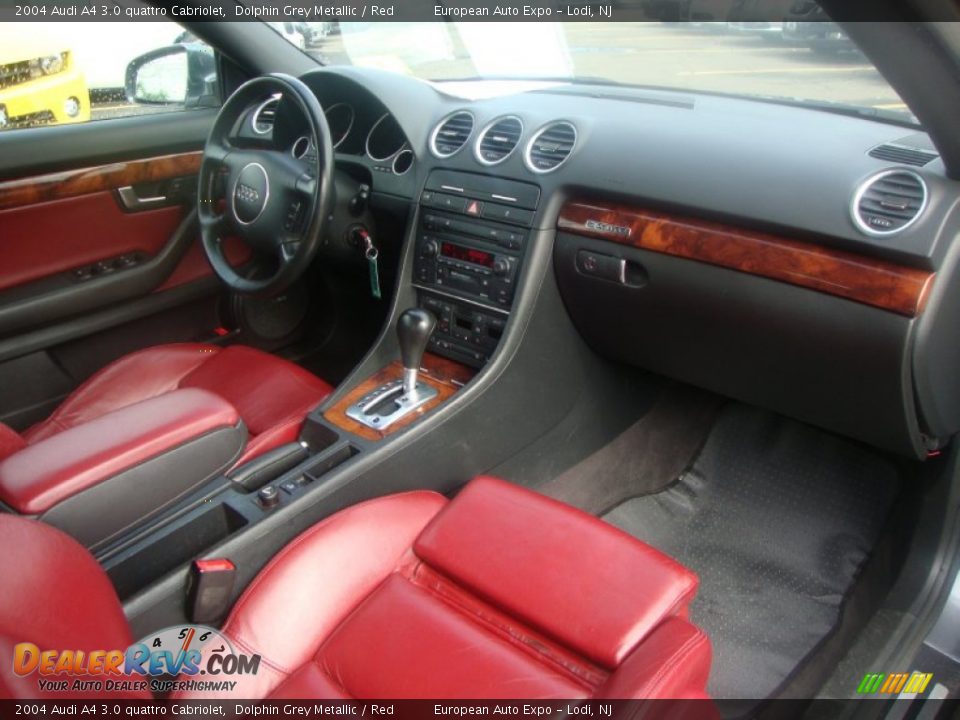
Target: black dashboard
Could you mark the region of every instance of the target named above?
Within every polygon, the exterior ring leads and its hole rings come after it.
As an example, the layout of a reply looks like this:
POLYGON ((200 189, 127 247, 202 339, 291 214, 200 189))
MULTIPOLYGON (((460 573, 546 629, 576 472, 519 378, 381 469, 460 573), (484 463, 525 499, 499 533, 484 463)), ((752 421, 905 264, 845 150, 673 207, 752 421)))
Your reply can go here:
MULTIPOLYGON (((436 351, 480 367, 495 349, 513 298, 489 293, 489 279, 523 283, 527 248, 534 243, 553 243, 553 269, 569 318, 590 346, 603 355, 787 414, 902 453, 923 457, 960 428, 960 384, 953 378, 960 352, 951 324, 960 311, 956 246, 958 190, 926 135, 914 128, 758 100, 660 90, 547 83, 533 88, 505 83, 433 84, 376 70, 349 67, 320 69, 302 76, 325 107, 336 144, 337 168, 364 172, 376 197, 399 199, 414 209, 404 234, 414 260, 403 281, 418 289, 421 303, 439 313, 450 334, 436 351), (847 296, 832 292, 828 278, 812 289, 796 267, 765 277, 750 257, 731 264, 637 244, 629 228, 599 217, 587 220, 596 232, 584 234, 558 228, 558 219, 569 202, 586 199, 600 208, 616 204, 782 239, 787 246, 827 251, 856 267, 858 260, 932 275, 909 314, 862 301, 856 277, 847 296), (596 272, 584 267, 585 252, 605 266, 596 272)), ((299 137, 292 127, 286 131, 292 147, 299 137)), ((700 242, 723 243, 723 237, 709 236, 700 242)))

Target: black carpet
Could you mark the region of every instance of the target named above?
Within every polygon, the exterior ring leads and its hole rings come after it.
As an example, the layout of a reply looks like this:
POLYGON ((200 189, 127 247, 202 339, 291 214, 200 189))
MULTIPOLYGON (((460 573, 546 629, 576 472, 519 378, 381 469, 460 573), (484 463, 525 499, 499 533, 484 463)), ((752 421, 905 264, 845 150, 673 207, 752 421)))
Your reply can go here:
POLYGON ((698 573, 701 585, 691 611, 692 620, 709 634, 715 651, 708 691, 715 698, 768 698, 838 623, 841 607, 862 566, 879 537, 899 487, 895 466, 860 445, 763 411, 735 404, 725 407, 691 468, 662 492, 626 500, 604 516, 606 520, 668 554, 698 573))

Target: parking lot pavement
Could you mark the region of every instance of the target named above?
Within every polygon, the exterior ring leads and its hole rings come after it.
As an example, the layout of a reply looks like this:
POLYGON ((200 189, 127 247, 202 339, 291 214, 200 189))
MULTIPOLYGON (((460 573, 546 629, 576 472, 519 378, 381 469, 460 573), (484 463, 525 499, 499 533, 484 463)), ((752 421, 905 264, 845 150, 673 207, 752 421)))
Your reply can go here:
MULTIPOLYGON (((569 23, 563 29, 576 75, 605 78, 620 83, 729 93, 815 99, 904 112, 907 108, 862 54, 854 52, 822 53, 784 41, 778 33, 755 33, 719 28, 651 23, 569 23)), ((475 76, 477 71, 455 29, 451 28, 451 57, 445 57, 408 68, 419 77, 438 79, 475 76)), ((402 69, 404 38, 398 38, 381 58, 376 55, 376 43, 362 43, 362 35, 357 35, 358 46, 364 44, 365 64, 402 69)), ((322 62, 338 64, 350 62, 341 34, 325 37, 319 46, 307 51, 322 62)), ((93 118, 130 114, 130 107, 115 102, 108 105, 93 105, 93 118)))
POLYGON ((598 75, 629 84, 668 86, 728 93, 810 98, 874 107, 905 110, 903 103, 864 56, 856 52, 821 54, 805 46, 789 44, 777 33, 755 33, 642 23, 634 24, 619 23, 602 26, 591 32, 589 27, 573 27, 568 35, 576 71, 585 75, 598 75), (603 47, 602 51, 577 51, 577 42, 581 37, 584 45, 603 47))

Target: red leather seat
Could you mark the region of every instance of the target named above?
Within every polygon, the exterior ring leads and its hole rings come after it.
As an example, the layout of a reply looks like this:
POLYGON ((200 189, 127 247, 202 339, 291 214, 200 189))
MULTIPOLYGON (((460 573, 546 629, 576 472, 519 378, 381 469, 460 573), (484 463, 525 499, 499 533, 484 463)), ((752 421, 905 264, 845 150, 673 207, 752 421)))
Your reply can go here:
MULTIPOLYGON (((337 513, 296 538, 267 565, 237 602, 223 629, 238 651, 262 655, 258 674, 236 676, 231 698, 703 698, 710 662, 709 639, 687 620, 687 606, 696 591, 697 577, 668 557, 599 520, 567 506, 496 479, 478 477, 450 502, 432 492, 413 492, 371 500, 337 513)), ((46 572, 51 559, 26 566, 10 554, 0 557, 0 574, 15 566, 14 578, 0 589, 0 650, 12 637, 39 637, 55 646, 69 629, 53 617, 31 618, 23 609, 32 596, 50 597, 49 585, 61 581, 46 572)), ((55 530, 20 527, 26 520, 0 517, 0 545, 31 544, 30 533, 51 534, 55 530)), ((99 595, 111 634, 120 609, 99 583, 71 586, 99 595)), ((0 692, 22 693, 26 679, 10 676, 0 663, 0 692)), ((74 630, 67 646, 79 649, 98 644, 94 633, 74 630)), ((95 606, 85 626, 97 627, 95 606)))
POLYGON ((76 389, 47 419, 30 428, 20 437, 4 426, 0 426, 0 460, 26 446, 135 403, 183 388, 199 388, 220 396, 234 406, 247 427, 249 439, 239 464, 281 444, 296 440, 305 416, 331 393, 331 386, 296 365, 267 353, 243 346, 219 347, 205 344, 185 343, 157 346, 124 356, 96 373, 76 389))

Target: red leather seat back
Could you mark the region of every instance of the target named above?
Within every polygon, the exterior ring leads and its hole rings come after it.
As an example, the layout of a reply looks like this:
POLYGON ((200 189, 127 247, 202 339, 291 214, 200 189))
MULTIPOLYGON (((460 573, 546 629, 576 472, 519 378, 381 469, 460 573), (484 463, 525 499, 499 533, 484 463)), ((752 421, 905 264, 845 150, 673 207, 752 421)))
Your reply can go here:
POLYGON ((479 477, 448 504, 437 494, 420 492, 386 497, 352 507, 301 535, 273 560, 239 601, 223 631, 246 651, 262 654, 266 671, 244 679, 229 697, 312 698, 487 698, 688 697, 703 694, 710 663, 710 644, 705 635, 686 620, 686 605, 696 589, 696 577, 672 560, 593 517, 503 481, 479 477))
POLYGON ((697 577, 673 560, 610 525, 556 501, 493 478, 485 477, 475 479, 431 522, 417 540, 413 549, 425 562, 497 606, 607 668, 614 668, 660 621, 686 606, 696 592, 697 577))
MULTIPOLYGON (((63 699, 63 693, 41 691, 37 682, 40 676, 35 673, 22 676, 15 673, 12 661, 15 646, 20 643, 32 643, 42 650, 124 650, 133 642, 121 606, 106 575, 90 554, 74 540, 60 531, 36 521, 0 514, 0 658, 0 698, 63 699)), ((72 698, 104 698, 104 692, 73 691, 66 695, 72 698)), ((109 697, 141 699, 150 697, 147 693, 115 692, 109 697)), ((102 675, 88 679, 103 680, 102 675)))

